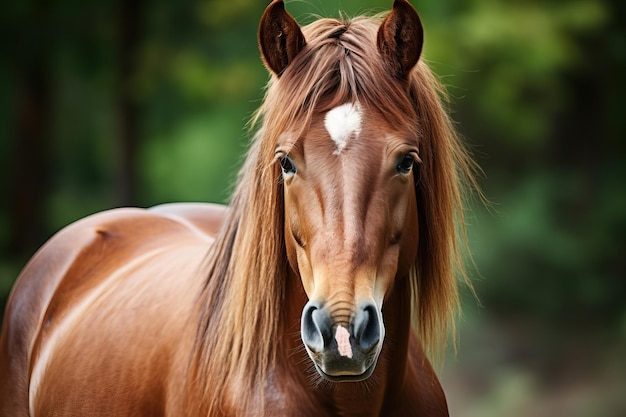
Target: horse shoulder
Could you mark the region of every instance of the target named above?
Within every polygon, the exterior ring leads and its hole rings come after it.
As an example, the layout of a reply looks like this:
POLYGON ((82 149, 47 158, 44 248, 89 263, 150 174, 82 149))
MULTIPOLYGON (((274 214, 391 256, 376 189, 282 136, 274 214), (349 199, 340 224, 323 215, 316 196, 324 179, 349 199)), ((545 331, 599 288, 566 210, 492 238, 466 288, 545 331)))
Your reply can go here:
MULTIPOLYGON (((25 416, 29 414, 29 407, 38 407, 34 402, 61 410, 58 399, 64 396, 79 398, 81 391, 92 390, 106 404, 116 392, 115 383, 122 389, 136 388, 125 384, 140 372, 157 375, 166 372, 168 350, 182 335, 177 330, 193 302, 189 295, 195 288, 185 292, 181 288, 191 285, 191 278, 213 238, 201 227, 141 209, 116 209, 85 218, 63 229, 42 247, 25 268, 16 283, 8 302, 0 342, 0 415, 25 416), (133 356, 123 350, 136 350, 133 356), (55 394, 43 395, 52 390, 55 394)), ((154 416, 162 398, 148 399, 154 404, 154 416)), ((152 387, 142 386, 137 392, 149 392, 152 387)), ((155 392, 165 389, 163 383, 155 392)))

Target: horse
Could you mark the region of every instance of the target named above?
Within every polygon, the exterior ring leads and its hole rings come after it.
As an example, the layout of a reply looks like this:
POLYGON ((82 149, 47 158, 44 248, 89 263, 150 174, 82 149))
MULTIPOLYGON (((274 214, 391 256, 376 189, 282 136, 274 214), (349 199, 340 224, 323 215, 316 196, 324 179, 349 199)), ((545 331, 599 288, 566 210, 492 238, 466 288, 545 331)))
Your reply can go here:
POLYGON ((424 32, 417 12, 407 0, 395 0, 391 11, 383 16, 317 20, 301 28, 279 0, 268 5, 259 23, 258 41, 263 63, 271 74, 264 98, 252 121, 257 128, 228 207, 203 203, 172 203, 150 208, 118 208, 92 215, 63 228, 36 253, 19 276, 8 301, 0 342, 0 416, 19 416, 448 416, 446 398, 430 360, 444 347, 458 311, 462 244, 464 190, 471 188, 472 162, 446 111, 444 91, 421 56, 424 32))

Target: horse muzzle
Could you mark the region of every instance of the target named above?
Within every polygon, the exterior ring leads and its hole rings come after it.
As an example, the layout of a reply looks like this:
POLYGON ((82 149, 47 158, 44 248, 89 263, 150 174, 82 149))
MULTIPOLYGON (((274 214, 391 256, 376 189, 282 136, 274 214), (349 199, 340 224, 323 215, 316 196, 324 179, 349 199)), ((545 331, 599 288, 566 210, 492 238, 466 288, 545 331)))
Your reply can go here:
MULTIPOLYGON (((374 370, 381 350, 384 337, 384 328, 380 312, 374 303, 368 302, 360 305, 350 315, 350 319, 333 320, 333 312, 322 303, 309 301, 305 306, 302 314, 301 325, 301 336, 306 349, 318 372, 323 378, 335 382, 360 381, 369 377, 374 370)), ((347 317, 343 313, 341 317, 347 317)))

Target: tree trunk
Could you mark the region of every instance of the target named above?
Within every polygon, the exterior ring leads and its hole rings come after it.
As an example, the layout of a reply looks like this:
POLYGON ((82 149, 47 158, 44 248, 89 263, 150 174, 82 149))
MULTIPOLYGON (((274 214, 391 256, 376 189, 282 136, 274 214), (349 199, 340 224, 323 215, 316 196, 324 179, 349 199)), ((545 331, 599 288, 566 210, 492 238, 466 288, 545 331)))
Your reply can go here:
POLYGON ((143 1, 139 0, 120 0, 118 4, 119 22, 119 72, 117 98, 118 130, 117 155, 118 164, 117 166, 116 185, 118 204, 122 206, 136 205, 138 201, 138 182, 137 159, 140 142, 140 118, 141 114, 140 107, 134 94, 134 88, 136 73, 136 66, 137 51, 140 38, 143 1))
POLYGON ((41 29, 45 21, 48 7, 42 2, 38 2, 33 15, 33 27, 41 31, 27 32, 19 31, 16 35, 22 43, 22 48, 17 47, 10 52, 15 75, 13 131, 8 170, 9 186, 9 196, 7 204, 9 222, 7 254, 12 258, 20 258, 33 252, 45 240, 47 232, 45 225, 44 213, 50 188, 50 160, 51 80, 49 52, 49 41, 41 29))

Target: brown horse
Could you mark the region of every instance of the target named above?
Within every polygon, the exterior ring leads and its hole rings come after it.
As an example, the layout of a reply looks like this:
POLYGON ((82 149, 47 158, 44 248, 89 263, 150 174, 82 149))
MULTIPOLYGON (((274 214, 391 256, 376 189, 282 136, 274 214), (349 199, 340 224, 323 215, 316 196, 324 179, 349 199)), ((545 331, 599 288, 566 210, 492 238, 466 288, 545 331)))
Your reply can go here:
POLYGON ((387 18, 321 19, 301 29, 279 0, 273 1, 260 22, 259 41, 264 62, 272 74, 265 99, 254 120, 260 126, 242 170, 229 208, 204 204, 173 204, 149 209, 117 209, 85 218, 59 232, 34 256, 17 281, 7 306, 0 344, 0 415, 5 416, 447 416, 444 393, 424 352, 442 346, 459 300, 453 271, 460 266, 454 220, 462 220, 461 183, 470 177, 472 165, 455 135, 440 100, 440 88, 420 57, 423 35, 419 17, 408 1, 396 0, 387 18))

